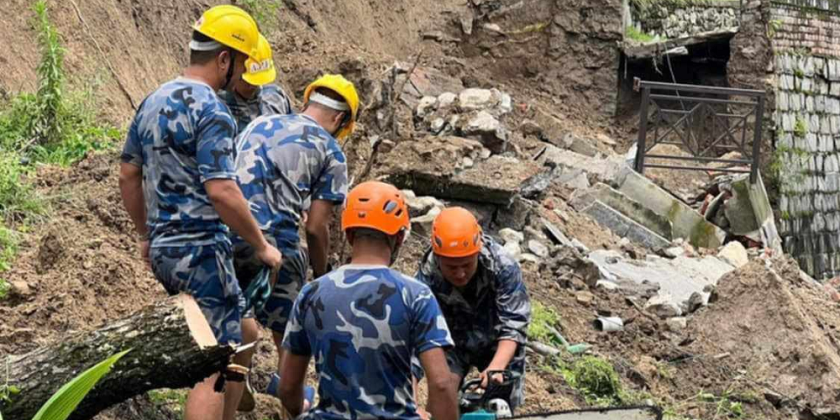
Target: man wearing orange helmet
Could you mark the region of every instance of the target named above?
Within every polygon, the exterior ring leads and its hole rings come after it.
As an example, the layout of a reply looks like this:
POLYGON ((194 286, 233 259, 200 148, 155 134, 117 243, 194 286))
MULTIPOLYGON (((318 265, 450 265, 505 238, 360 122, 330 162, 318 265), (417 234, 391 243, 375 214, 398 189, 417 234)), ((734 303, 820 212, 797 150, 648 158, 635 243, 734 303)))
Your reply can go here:
POLYGON ((283 344, 288 353, 282 364, 281 399, 290 416, 302 414, 303 384, 310 358, 314 357, 319 380, 319 404, 303 416, 307 419, 343 419, 366 418, 419 419, 412 390, 411 369, 412 355, 417 355, 429 378, 429 410, 437 420, 454 420, 458 419, 457 392, 446 364, 444 350, 452 346, 451 337, 437 302, 427 286, 390 268, 410 228, 408 209, 403 196, 394 186, 378 182, 365 182, 354 188, 348 195, 342 217, 342 227, 352 248, 351 262, 305 286, 296 299, 283 344))
MULTIPOLYGON (((508 401, 512 410, 522 403, 525 365, 525 345, 530 317, 530 300, 523 282, 519 265, 491 237, 484 235, 475 217, 468 210, 458 207, 443 209, 433 222, 431 242, 433 246, 425 253, 416 277, 430 287, 440 304, 455 341, 455 348, 447 353, 447 361, 452 372, 462 381, 473 366, 479 370, 483 388, 489 380, 502 382, 501 374, 488 379, 488 372, 506 370, 513 371, 514 386, 508 401)), ((422 371, 415 365, 414 375, 422 378, 422 371)))

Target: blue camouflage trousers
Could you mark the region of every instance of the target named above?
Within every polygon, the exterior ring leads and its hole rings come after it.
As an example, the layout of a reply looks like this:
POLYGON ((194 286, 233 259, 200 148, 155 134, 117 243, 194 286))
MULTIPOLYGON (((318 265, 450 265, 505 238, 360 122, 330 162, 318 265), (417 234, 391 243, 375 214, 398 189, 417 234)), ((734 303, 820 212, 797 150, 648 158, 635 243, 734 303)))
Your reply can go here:
MULTIPOLYGON (((263 308, 255 313, 249 310, 245 317, 251 317, 255 316, 259 323, 277 333, 283 335, 294 303, 305 281, 308 268, 308 256, 306 250, 298 246, 283 246, 287 241, 279 241, 270 235, 265 235, 267 242, 279 248, 283 258, 281 267, 272 293, 263 308)), ((237 278, 243 279, 243 284, 248 284, 251 278, 257 274, 262 267, 262 263, 258 260, 252 247, 244 242, 237 242, 234 246, 234 262, 237 278)))
POLYGON ((245 308, 245 300, 234 273, 231 245, 226 237, 211 244, 198 246, 170 246, 154 247, 150 249, 151 264, 156 278, 171 296, 183 292, 191 295, 197 302, 220 344, 240 344, 242 340, 241 327, 242 314, 245 308))

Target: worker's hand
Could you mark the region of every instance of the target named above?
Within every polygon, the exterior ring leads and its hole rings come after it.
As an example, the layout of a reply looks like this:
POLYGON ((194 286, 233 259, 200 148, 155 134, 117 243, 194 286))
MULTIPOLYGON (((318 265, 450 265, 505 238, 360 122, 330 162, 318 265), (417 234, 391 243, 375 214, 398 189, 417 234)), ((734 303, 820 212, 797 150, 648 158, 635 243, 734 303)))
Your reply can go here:
POLYGON ((307 411, 311 408, 310 403, 310 402, 305 399, 304 399, 302 407, 302 412, 306 412, 307 411))
MULTIPOLYGON (((488 368, 484 371, 480 373, 481 385, 482 388, 487 388, 488 384, 488 370, 497 370, 488 368)), ((503 383, 504 379, 503 375, 500 373, 496 373, 490 379, 499 384, 503 383)))
POLYGON ((282 257, 281 253, 277 249, 277 248, 269 244, 260 251, 258 251, 256 256, 260 261, 273 269, 279 269, 282 263, 282 257))
POLYGON ((431 416, 429 412, 428 412, 424 409, 420 407, 417 408, 417 413, 421 419, 422 420, 431 420, 431 416))
POLYGON ((150 257, 150 240, 141 240, 139 244, 141 256, 142 259, 149 270, 152 270, 151 266, 150 257))

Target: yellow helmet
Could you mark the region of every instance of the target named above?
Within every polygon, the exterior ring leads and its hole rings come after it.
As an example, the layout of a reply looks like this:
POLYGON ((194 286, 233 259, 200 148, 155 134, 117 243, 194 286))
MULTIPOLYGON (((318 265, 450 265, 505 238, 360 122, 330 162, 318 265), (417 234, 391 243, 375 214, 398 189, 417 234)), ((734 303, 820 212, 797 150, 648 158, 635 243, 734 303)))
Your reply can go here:
MULTIPOLYGON (((257 24, 253 18, 245 11, 235 6, 229 5, 221 5, 209 8, 195 23, 192 28, 198 32, 225 46, 232 48, 252 58, 257 56, 259 32, 257 24)), ((203 47, 191 45, 195 50, 203 47)))
POLYGON ((334 137, 339 140, 351 134, 355 128, 355 123, 357 119, 358 110, 360 101, 356 90, 353 83, 344 78, 342 75, 326 74, 310 84, 306 89, 304 95, 304 104, 308 103, 313 92, 318 88, 323 88, 331 90, 340 95, 345 101, 349 109, 338 109, 332 104, 323 102, 330 102, 328 98, 317 98, 317 102, 326 105, 339 111, 350 111, 349 121, 336 133, 334 137))
POLYGON ((254 57, 250 57, 245 61, 246 71, 241 77, 248 83, 255 86, 262 86, 273 82, 276 77, 276 70, 273 62, 273 58, 272 50, 270 45, 264 36, 260 33, 257 48, 257 55, 254 57))

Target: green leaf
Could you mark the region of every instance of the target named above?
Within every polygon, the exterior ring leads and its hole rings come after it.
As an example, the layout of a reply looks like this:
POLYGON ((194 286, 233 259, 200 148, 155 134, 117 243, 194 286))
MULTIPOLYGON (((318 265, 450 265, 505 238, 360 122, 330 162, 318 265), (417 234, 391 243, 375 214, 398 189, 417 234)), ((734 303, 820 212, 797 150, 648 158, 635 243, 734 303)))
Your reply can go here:
POLYGON ((102 377, 107 374, 116 362, 127 353, 132 350, 130 349, 119 353, 99 363, 76 377, 71 381, 60 388, 35 415, 33 420, 66 420, 84 398, 102 377))

